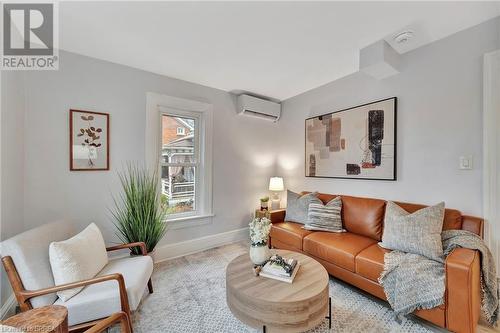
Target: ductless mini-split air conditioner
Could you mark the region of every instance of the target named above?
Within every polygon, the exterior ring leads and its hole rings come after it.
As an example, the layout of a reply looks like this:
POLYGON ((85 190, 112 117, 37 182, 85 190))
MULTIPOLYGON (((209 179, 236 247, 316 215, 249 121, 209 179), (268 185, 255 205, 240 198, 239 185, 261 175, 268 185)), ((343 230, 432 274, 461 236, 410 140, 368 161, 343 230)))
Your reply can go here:
POLYGON ((282 104, 244 94, 238 96, 237 100, 238 114, 263 119, 275 122, 279 120, 281 113, 281 105, 282 104))

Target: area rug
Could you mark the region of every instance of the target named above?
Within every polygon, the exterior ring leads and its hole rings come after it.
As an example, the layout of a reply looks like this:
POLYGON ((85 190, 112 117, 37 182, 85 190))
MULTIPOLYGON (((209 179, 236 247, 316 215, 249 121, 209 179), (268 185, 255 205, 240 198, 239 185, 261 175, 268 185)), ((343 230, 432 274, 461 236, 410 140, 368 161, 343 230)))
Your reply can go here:
MULTIPOLYGON (((197 333, 213 332, 242 333, 259 331, 245 325, 232 315, 226 304, 225 283, 225 269, 228 263, 237 256, 248 251, 246 243, 236 243, 156 264, 153 276, 154 294, 144 296, 140 309, 133 314, 135 333, 173 333, 190 332, 197 333)), ((332 297, 333 319, 331 332, 353 333, 360 332, 435 332, 436 330, 421 321, 414 318, 403 319, 401 323, 395 321, 393 313, 387 304, 331 277, 330 282, 330 293, 332 297)), ((329 332, 326 319, 321 325, 309 332, 314 333, 329 332)), ((119 332, 114 328, 112 333, 119 332)))

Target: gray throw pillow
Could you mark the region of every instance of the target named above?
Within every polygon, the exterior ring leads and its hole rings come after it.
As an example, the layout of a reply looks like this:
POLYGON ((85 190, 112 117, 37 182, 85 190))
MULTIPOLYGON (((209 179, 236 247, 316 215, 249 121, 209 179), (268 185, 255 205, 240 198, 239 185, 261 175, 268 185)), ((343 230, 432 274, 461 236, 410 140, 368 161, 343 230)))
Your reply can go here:
POLYGON ((312 230, 334 232, 346 232, 342 227, 342 220, 341 216, 342 202, 341 197, 338 196, 331 200, 325 205, 321 202, 313 202, 309 204, 308 219, 307 224, 303 228, 307 230, 312 230))
POLYGON ((382 240, 380 244, 383 248, 421 255, 434 260, 442 262, 444 260, 441 236, 445 210, 445 206, 444 202, 438 204, 434 206, 423 208, 411 214, 393 202, 388 201, 386 207, 382 240))
POLYGON ((285 220, 288 221, 306 224, 307 220, 309 205, 312 202, 321 202, 317 197, 318 193, 316 192, 311 193, 303 195, 287 190, 287 203, 285 220))

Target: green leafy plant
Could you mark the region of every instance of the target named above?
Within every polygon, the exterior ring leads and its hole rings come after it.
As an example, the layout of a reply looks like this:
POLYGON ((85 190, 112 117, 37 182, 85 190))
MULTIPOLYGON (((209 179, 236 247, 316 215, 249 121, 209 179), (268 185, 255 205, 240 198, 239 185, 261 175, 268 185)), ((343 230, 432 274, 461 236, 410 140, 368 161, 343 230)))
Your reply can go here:
POLYGON ((269 197, 267 196, 265 197, 260 198, 260 201, 263 202, 268 202, 269 201, 269 197))
MULTIPOLYGON (((167 229, 167 225, 164 221, 166 216, 165 203, 165 199, 162 200, 160 192, 158 189, 159 180, 157 172, 151 174, 148 170, 132 165, 128 165, 125 173, 118 173, 123 190, 118 200, 115 199, 115 207, 112 213, 114 220, 113 222, 117 229, 116 233, 120 240, 126 243, 135 242, 145 242, 148 252, 153 251, 155 247, 165 234, 167 229)), ((137 255, 141 254, 139 247, 131 249, 132 254, 137 255)))

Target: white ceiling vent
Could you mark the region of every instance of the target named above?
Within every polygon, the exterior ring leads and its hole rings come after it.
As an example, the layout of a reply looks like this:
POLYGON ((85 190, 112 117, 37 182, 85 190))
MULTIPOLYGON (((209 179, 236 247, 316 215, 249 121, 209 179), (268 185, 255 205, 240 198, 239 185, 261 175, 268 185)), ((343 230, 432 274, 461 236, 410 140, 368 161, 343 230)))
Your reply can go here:
POLYGON ((281 113, 281 104, 267 100, 244 94, 237 96, 237 100, 238 114, 263 119, 275 122, 279 120, 281 113))

